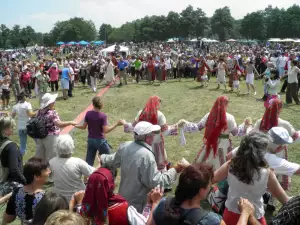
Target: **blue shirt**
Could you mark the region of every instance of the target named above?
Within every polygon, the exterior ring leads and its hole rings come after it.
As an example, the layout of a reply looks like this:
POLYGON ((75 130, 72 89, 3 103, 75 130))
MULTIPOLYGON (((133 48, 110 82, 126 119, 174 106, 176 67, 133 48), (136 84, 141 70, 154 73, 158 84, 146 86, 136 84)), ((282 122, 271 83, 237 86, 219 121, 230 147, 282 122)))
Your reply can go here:
POLYGON ((124 61, 119 61, 118 63, 118 67, 121 71, 125 69, 124 68, 128 66, 128 64, 124 61))
POLYGON ((62 72, 61 79, 64 79, 69 80, 69 72, 70 72, 69 68, 63 68, 62 72))

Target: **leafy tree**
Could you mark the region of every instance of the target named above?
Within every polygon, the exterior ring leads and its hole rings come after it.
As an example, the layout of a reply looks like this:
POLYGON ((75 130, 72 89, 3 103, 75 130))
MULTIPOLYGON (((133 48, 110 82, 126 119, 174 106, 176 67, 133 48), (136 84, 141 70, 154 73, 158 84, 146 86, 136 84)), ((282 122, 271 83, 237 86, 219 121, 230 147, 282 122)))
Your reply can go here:
POLYGON ((241 34, 245 37, 249 39, 257 39, 262 40, 266 39, 267 32, 266 27, 264 15, 264 12, 262 11, 258 11, 246 15, 242 20, 241 23, 241 34))
POLYGON ((16 48, 20 47, 20 33, 21 29, 19 25, 14 25, 12 29, 11 28, 10 37, 10 43, 12 47, 16 48))
POLYGON ((107 24, 102 24, 99 29, 98 36, 99 39, 102 40, 107 40, 112 31, 112 29, 113 29, 111 25, 107 24))
POLYGON ((230 9, 226 6, 227 7, 221 8, 216 10, 212 18, 211 19, 211 24, 213 33, 217 34, 220 40, 220 41, 224 41, 228 38, 230 33, 232 33, 232 31, 234 24, 234 20, 232 16, 231 15, 230 9))
POLYGON ((20 36, 19 41, 20 39, 20 44, 25 48, 27 47, 29 43, 34 41, 36 37, 35 31, 31 26, 27 26, 23 28, 20 31, 20 36))
POLYGON ((10 33, 10 29, 8 28, 3 24, 1 24, 0 29, 0 48, 6 48, 7 44, 7 42, 9 39, 10 33))

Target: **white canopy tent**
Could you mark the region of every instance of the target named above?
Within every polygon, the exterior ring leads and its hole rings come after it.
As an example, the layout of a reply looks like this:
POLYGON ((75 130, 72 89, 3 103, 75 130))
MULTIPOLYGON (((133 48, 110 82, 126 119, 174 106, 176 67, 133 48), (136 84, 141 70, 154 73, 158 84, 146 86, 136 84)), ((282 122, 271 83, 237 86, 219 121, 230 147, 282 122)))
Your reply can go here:
POLYGON ((283 41, 279 38, 272 38, 267 41, 271 42, 279 42, 283 41))
MULTIPOLYGON (((115 51, 115 46, 117 45, 111 45, 113 46, 109 46, 109 47, 104 49, 100 51, 102 55, 105 55, 106 57, 107 53, 110 53, 115 51)), ((120 46, 120 50, 118 51, 123 52, 125 52, 127 56, 129 53, 129 48, 124 46, 120 46)))
POLYGON ((294 42, 294 39, 288 38, 281 40, 284 42, 294 42))
POLYGON ((236 42, 236 40, 234 39, 231 39, 227 40, 227 42, 236 42))
POLYGON ((296 40, 293 41, 296 43, 300 43, 300 39, 296 40))
POLYGON ((202 41, 205 42, 214 43, 219 42, 219 41, 212 39, 203 38, 202 41))

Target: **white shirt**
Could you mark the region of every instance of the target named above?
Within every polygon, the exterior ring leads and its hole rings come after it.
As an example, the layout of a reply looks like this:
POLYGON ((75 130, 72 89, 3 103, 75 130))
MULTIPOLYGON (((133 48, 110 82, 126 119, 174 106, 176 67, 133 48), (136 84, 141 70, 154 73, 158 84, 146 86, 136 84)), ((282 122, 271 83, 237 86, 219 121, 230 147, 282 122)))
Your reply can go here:
POLYGON ((287 59, 286 61, 286 57, 280 56, 278 60, 279 60, 279 65, 277 66, 281 67, 285 67, 287 59))
POLYGON ((14 106, 13 107, 12 112, 17 114, 18 118, 18 130, 25 130, 26 128, 26 124, 29 120, 30 119, 27 112, 32 110, 32 105, 28 102, 24 101, 26 102, 20 103, 18 103, 14 106))
MULTIPOLYGON (((300 168, 300 165, 295 163, 290 162, 273 154, 266 152, 268 153, 265 153, 264 157, 270 168, 273 169, 275 174, 280 175, 284 175, 291 176, 295 174, 300 168)), ((232 156, 235 157, 239 147, 236 147, 232 152, 232 156)))
POLYGON ((71 76, 71 81, 74 81, 75 76, 74 75, 74 71, 72 67, 69 67, 70 72, 71 76))
POLYGON ((300 73, 300 69, 298 67, 294 66, 293 66, 288 73, 288 83, 298 83, 298 81, 297 74, 300 73))
POLYGON ((65 158, 53 157, 50 161, 51 176, 54 182, 54 189, 64 196, 69 202, 71 199, 73 194, 78 191, 85 190, 85 186, 82 179, 82 176, 90 176, 94 171, 96 169, 90 166, 82 159, 73 157, 69 158, 65 158))

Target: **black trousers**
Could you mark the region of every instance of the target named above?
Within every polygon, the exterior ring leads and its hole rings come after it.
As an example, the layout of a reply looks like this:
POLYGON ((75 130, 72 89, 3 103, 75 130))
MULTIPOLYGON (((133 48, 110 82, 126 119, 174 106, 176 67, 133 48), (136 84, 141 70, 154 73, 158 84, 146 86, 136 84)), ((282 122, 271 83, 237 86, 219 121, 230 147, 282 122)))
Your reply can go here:
POLYGON ((281 92, 285 92, 286 89, 288 84, 287 79, 285 79, 281 89, 281 92))
POLYGON ((69 85, 68 94, 69 97, 73 97, 72 91, 73 89, 73 83, 70 79, 69 81, 69 85))
POLYGON ((55 91, 58 91, 58 87, 59 89, 58 84, 58 80, 54 81, 50 81, 51 87, 51 91, 54 92, 54 88, 55 86, 55 91))
POLYGON ((175 79, 177 76, 177 68, 173 68, 173 73, 175 79))
POLYGON ((139 80, 142 79, 142 71, 140 70, 135 70, 135 72, 136 82, 139 83, 139 80))
POLYGON ((299 104, 298 91, 298 83, 288 83, 287 86, 286 99, 286 103, 292 103, 292 100, 294 100, 296 104, 299 104))

